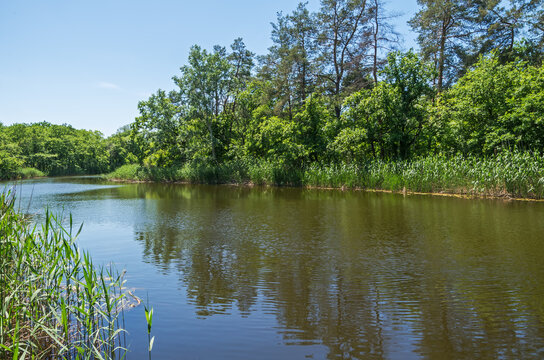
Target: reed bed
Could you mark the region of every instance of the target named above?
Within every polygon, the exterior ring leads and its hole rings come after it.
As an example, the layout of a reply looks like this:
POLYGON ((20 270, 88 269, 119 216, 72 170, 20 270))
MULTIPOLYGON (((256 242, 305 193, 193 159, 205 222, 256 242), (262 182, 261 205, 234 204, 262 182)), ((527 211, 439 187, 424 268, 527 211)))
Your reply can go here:
POLYGON ((250 183, 258 185, 280 185, 337 188, 354 188, 433 193, 445 193, 484 196, 544 199, 544 157, 539 153, 515 151, 506 151, 490 157, 476 157, 459 155, 449 156, 442 155, 430 156, 404 161, 389 161, 375 160, 360 164, 313 164, 303 167, 288 166, 268 161, 234 161, 217 165, 204 165, 186 164, 180 167, 164 168, 152 168, 135 165, 125 165, 106 177, 110 179, 148 181, 173 181, 196 183, 250 183))
POLYGON ((122 166, 113 172, 105 176, 106 179, 115 180, 155 182, 179 182, 209 184, 228 184, 233 183, 237 184, 250 183, 261 185, 285 185, 298 186, 302 185, 302 171, 284 165, 271 162, 258 162, 237 160, 221 164, 191 163, 184 164, 183 166, 166 168, 140 166, 135 164, 122 166))
POLYGON ((310 186, 359 188, 430 193, 445 193, 481 196, 544 199, 544 157, 537 153, 523 152, 504 152, 492 157, 480 158, 458 155, 450 157, 443 156, 427 157, 414 160, 393 162, 375 161, 360 165, 312 166, 305 171, 303 183, 310 186))
POLYGON ((119 273, 112 267, 96 267, 87 252, 81 251, 74 242, 81 230, 74 231, 71 215, 67 226, 63 227, 59 218, 47 211, 42 226, 32 226, 14 207, 14 196, 4 192, 0 194, 0 312, 0 359, 120 359, 126 356, 125 342, 126 336, 122 327, 124 311, 129 302, 123 290, 123 273, 119 273))

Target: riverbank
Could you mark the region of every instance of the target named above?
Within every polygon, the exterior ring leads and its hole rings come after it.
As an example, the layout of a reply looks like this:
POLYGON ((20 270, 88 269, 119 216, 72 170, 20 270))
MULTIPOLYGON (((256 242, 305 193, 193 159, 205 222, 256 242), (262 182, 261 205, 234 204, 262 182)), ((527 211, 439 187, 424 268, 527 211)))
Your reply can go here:
POLYGON ((95 266, 89 254, 80 250, 74 242, 82 228, 77 231, 72 226, 72 219, 60 219, 47 212, 41 227, 31 226, 27 218, 14 209, 15 200, 13 196, 0 192, 0 306, 2 313, 0 320, 0 358, 37 358, 89 358, 112 359, 123 357, 126 351, 124 331, 119 325, 123 320, 124 310, 129 304, 123 290, 124 277, 113 269, 95 266), (69 220, 69 225, 66 229, 60 224, 69 220))
POLYGON ((478 158, 458 156, 449 157, 441 156, 420 158, 416 160, 391 162, 375 161, 360 165, 319 165, 315 164, 303 169, 298 169, 268 162, 254 162, 234 161, 218 165, 200 164, 186 164, 182 166, 165 168, 134 165, 126 165, 105 176, 108 180, 154 182, 170 182, 220 184, 236 184, 353 189, 359 189, 411 193, 425 193, 450 195, 508 198, 544 199, 544 158, 538 154, 526 152, 506 152, 496 156, 487 158, 478 158))
POLYGON ((35 178, 41 177, 45 177, 46 175, 45 173, 35 168, 27 167, 23 168, 7 169, 0 167, 0 180, 19 180, 35 178))

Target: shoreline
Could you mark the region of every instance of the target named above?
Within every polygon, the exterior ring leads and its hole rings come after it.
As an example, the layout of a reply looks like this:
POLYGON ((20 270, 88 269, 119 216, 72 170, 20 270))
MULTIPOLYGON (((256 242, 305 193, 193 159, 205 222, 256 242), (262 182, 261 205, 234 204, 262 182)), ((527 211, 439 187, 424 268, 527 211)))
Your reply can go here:
POLYGON ((532 198, 514 197, 507 193, 495 194, 470 194, 466 193, 441 191, 439 192, 430 192, 412 191, 405 188, 402 190, 391 190, 375 188, 351 187, 344 186, 340 187, 305 185, 288 185, 266 184, 256 184, 250 181, 246 182, 220 182, 214 183, 183 181, 166 181, 108 178, 104 175, 103 179, 109 181, 117 183, 136 184, 158 184, 181 185, 216 185, 220 186, 253 187, 298 188, 302 189, 340 191, 358 191, 372 193, 379 193, 396 194, 406 196, 430 196, 456 198, 470 200, 486 199, 487 200, 501 200, 505 202, 513 201, 524 202, 544 202, 544 199, 532 198))

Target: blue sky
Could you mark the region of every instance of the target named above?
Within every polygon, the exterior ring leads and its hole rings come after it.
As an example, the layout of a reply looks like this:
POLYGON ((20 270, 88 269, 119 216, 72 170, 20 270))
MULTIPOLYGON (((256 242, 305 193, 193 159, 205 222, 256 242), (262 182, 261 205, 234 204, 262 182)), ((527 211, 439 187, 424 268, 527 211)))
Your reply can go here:
MULTIPOLYGON (((270 22, 275 21, 277 11, 290 12, 298 5, 298 0, 203 0, 197 1, 175 0, 129 0, 87 1, 59 0, 51 1, 35 0, 17 1, 0 1, 0 122, 6 125, 18 122, 46 121, 59 124, 67 123, 79 128, 98 130, 107 135, 114 133, 118 128, 133 121, 138 114, 137 103, 160 88, 168 90, 173 88, 171 77, 179 73, 179 67, 185 63, 190 45, 197 44, 209 49, 215 44, 229 46, 236 37, 242 37, 250 50, 258 54, 264 54, 270 45, 270 22)), ((395 20, 397 31, 404 35, 404 48, 415 47, 415 36, 405 23, 415 13, 417 6, 416 0, 389 0, 386 8, 405 14, 395 20)), ((316 10, 319 6, 319 0, 309 0, 309 8, 316 10)))

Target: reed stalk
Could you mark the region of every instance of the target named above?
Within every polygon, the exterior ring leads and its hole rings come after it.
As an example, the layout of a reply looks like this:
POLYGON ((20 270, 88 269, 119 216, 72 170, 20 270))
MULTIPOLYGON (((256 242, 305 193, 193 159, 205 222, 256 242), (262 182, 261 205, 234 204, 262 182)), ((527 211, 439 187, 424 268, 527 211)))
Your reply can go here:
POLYGON ((0 312, 0 359, 107 359, 124 358, 126 354, 124 330, 119 325, 128 301, 125 295, 123 274, 119 274, 112 266, 108 269, 94 265, 89 253, 79 249, 75 241, 81 230, 74 231, 71 217, 66 229, 59 218, 47 211, 41 227, 31 225, 24 216, 14 209, 15 197, 4 191, 0 196, 0 312))

